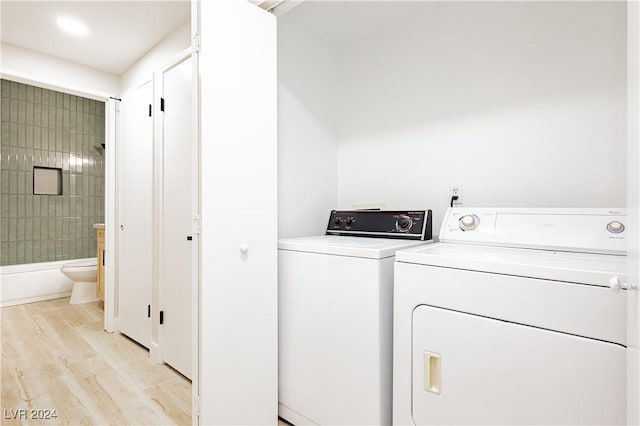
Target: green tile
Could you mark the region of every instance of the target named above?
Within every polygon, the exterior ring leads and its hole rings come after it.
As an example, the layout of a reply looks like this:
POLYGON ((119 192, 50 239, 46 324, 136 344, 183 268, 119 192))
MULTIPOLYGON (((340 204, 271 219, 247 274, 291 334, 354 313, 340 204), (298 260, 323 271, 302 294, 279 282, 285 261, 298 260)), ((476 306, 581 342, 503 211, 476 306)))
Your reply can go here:
POLYGON ((33 148, 34 144, 33 140, 34 138, 34 130, 32 125, 27 125, 26 128, 26 147, 29 148, 33 148))
POLYGON ((18 115, 19 110, 18 107, 19 103, 17 99, 11 99, 10 102, 9 112, 10 120, 11 122, 16 123, 18 122, 18 115))
POLYGON ((13 242, 17 241, 17 235, 18 227, 17 223, 18 219, 14 217, 9 219, 9 242, 13 242))
POLYGON ((25 240, 30 242, 33 238, 33 218, 26 218, 25 223, 25 240))
POLYGON ((34 101, 34 86, 28 85, 26 87, 26 98, 27 102, 33 103, 34 101))
POLYGON ((2 121, 10 121, 11 116, 10 113, 10 108, 11 102, 9 98, 7 97, 3 97, 1 101, 1 105, 2 111, 0 116, 2 121))
POLYGON ((34 123, 34 104, 32 103, 27 103, 26 106, 26 114, 25 121, 27 125, 33 125, 34 123))
POLYGON ((26 122, 26 102, 21 100, 22 101, 18 101, 18 123, 21 124, 25 124, 26 122))
POLYGON ((63 96, 63 107, 65 110, 69 110, 70 108, 70 95, 65 93, 63 96))
POLYGON ((34 87, 34 102, 37 104, 41 104, 42 102, 42 89, 38 87, 34 87))
MULTIPOLYGON (((17 174, 17 193, 22 195, 26 194, 26 179, 25 172, 23 171, 18 171, 17 174)), ((24 216, 24 211, 20 212, 21 211, 18 212, 19 216, 24 216)))
POLYGON ((2 218, 0 221, 0 227, 1 225, 0 232, 0 241, 4 242, 8 242, 9 240, 9 219, 7 218, 2 218))
POLYGON ((13 82, 13 81, 9 84, 11 85, 10 92, 10 97, 13 99, 18 99, 18 88, 19 84, 17 82, 13 82))
POLYGON ((63 134, 62 130, 55 129, 55 151, 61 153, 63 149, 63 140, 62 136, 63 134))
POLYGON ((50 129, 54 129, 56 125, 56 108, 51 106, 49 106, 47 110, 48 112, 48 126, 50 129))
POLYGON ((10 96, 10 81, 8 80, 2 79, 1 82, 0 90, 0 94, 2 98, 9 98, 10 96))
POLYGON ((18 124, 18 148, 22 148, 26 147, 26 126, 23 124, 18 124))
POLYGON ((26 264, 34 262, 33 258, 32 243, 30 240, 26 240, 28 241, 25 241, 24 256, 24 261, 26 264))
POLYGON ((21 242, 19 241, 24 241, 25 231, 25 218, 18 217, 16 221, 17 225, 16 237, 16 241, 21 242))
POLYGON ((18 241, 17 244, 17 264, 24 264, 25 262, 25 242, 23 241, 18 241))
MULTIPOLYGON (((49 99, 50 91, 46 89, 41 89, 41 104, 44 106, 48 106, 49 104, 49 99)), ((45 109, 44 107, 43 110, 45 109)))
POLYGON ((62 109, 64 104, 64 94, 60 92, 56 92, 56 107, 62 109))
POLYGON ((33 195, 26 195, 25 198, 25 215, 28 219, 33 217, 33 195))
POLYGON ((41 107, 41 119, 40 123, 41 127, 45 128, 45 129, 49 127, 49 114, 50 112, 48 106, 43 104, 41 107))
POLYGON ((9 244, 9 251, 8 249, 9 255, 9 260, 8 264, 16 264, 17 262, 17 242, 15 241, 10 241, 9 244))
POLYGON ((39 240, 40 238, 40 223, 41 221, 39 217, 34 217, 32 220, 32 239, 35 240, 39 240))
POLYGON ((35 195, 33 197, 33 216, 36 217, 40 217, 41 215, 41 196, 35 195))
POLYGON ((18 84, 18 99, 22 101, 26 101, 26 85, 22 84, 18 84))
POLYGON ((57 108, 56 111, 56 115, 55 126, 56 130, 62 130, 63 128, 64 110, 61 108, 57 108))
POLYGON ((21 194, 17 195, 17 218, 20 219, 24 219, 26 216, 26 204, 25 195, 19 195, 21 194))
POLYGON ((0 197, 0 204, 1 202, 0 211, 0 218, 7 219, 10 217, 9 201, 10 197, 8 194, 2 194, 0 197))
POLYGON ((37 196, 37 197, 40 201, 40 205, 41 209, 40 212, 40 218, 44 218, 48 217, 49 213, 49 196, 44 195, 37 196))
POLYGON ((40 127, 34 126, 33 131, 33 147, 36 149, 40 149, 42 144, 42 130, 40 127))
POLYGON ((48 216, 48 239, 53 240, 55 239, 56 233, 56 227, 55 218, 54 216, 50 216, 49 218, 48 216))
POLYGON ((15 170, 10 170, 9 173, 9 193, 12 194, 17 194, 18 192, 18 172, 15 170))

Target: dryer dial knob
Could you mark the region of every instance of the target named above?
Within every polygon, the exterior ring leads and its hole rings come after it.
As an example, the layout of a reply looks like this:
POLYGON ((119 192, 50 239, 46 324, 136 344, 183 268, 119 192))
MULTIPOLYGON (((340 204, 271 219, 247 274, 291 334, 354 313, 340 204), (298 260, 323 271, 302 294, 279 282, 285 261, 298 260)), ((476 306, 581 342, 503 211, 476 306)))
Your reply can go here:
POLYGON ((400 232, 405 232, 409 231, 412 225, 412 221, 410 217, 408 216, 400 216, 396 221, 396 230, 400 232))
POLYGON ((463 215, 459 220, 459 225, 461 229, 466 231, 475 229, 478 225, 479 224, 479 220, 477 216, 475 215, 463 215))
POLYGON ((621 222, 617 221, 613 221, 607 224, 607 230, 612 233, 620 233, 624 231, 625 227, 621 222))

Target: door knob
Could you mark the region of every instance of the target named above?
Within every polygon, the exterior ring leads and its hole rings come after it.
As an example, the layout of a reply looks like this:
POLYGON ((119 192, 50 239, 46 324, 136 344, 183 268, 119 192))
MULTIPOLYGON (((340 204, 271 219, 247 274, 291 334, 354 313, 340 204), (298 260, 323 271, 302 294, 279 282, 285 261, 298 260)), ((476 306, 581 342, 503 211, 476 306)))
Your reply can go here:
POLYGON ((611 290, 617 293, 619 293, 621 289, 630 290, 634 290, 638 287, 637 286, 636 284, 622 282, 618 276, 613 276, 609 281, 609 286, 611 290))

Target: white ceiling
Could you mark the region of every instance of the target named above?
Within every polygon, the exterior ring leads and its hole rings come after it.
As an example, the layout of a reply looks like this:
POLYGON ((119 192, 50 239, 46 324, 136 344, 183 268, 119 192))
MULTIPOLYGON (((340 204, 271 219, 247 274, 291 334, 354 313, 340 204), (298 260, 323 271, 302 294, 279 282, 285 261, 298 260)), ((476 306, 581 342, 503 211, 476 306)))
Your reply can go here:
POLYGON ((2 0, 0 4, 1 24, 1 41, 119 75, 125 71, 155 45, 190 19, 190 0, 167 1, 10 1, 2 0), (89 34, 81 37, 76 37, 63 32, 57 28, 55 21, 60 14, 70 16, 85 23, 89 29, 89 34))

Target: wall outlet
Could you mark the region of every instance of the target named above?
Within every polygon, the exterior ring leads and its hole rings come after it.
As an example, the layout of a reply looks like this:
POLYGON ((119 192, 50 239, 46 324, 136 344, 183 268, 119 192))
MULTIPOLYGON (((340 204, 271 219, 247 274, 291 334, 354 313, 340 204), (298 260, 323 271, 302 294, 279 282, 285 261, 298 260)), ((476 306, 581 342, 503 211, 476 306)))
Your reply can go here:
POLYGON ((463 186, 461 185, 452 185, 450 186, 450 190, 449 192, 450 198, 456 196, 459 198, 455 201, 454 200, 454 205, 460 205, 462 204, 463 192, 463 186))

